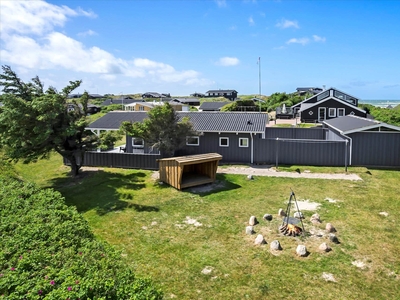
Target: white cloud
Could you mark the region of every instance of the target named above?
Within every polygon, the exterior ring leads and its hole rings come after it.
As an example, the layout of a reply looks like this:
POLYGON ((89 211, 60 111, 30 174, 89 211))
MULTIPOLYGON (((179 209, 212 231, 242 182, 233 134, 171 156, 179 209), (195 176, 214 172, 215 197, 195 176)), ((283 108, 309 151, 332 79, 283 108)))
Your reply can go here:
POLYGON ((88 31, 78 33, 77 35, 82 37, 89 36, 97 35, 97 33, 96 32, 91 30, 86 30, 88 31))
POLYGON ((240 62, 238 58, 234 57, 221 57, 216 63, 216 65, 223 66, 234 66, 239 64, 240 62))
MULTIPOLYGON (((170 65, 145 58, 137 58, 130 60, 122 59, 98 47, 86 47, 83 43, 55 30, 55 27, 63 27, 69 17, 79 16, 90 17, 96 16, 92 13, 81 9, 73 10, 65 6, 58 6, 41 1, 1 1, 2 17, 2 30, 1 39, 2 47, 0 51, 1 62, 12 65, 14 67, 36 70, 40 69, 55 70, 67 70, 89 74, 97 74, 104 80, 115 80, 117 75, 121 75, 130 78, 142 78, 150 81, 171 82, 184 84, 208 82, 206 79, 202 79, 199 72, 192 70, 177 70, 170 65)), ((93 31, 80 32, 80 36, 97 34, 93 31)))
POLYGON ((226 0, 215 0, 215 4, 216 3, 218 7, 227 7, 227 3, 226 0))
POLYGON ((303 45, 303 46, 309 43, 310 42, 309 38, 293 38, 289 40, 285 43, 289 44, 296 43, 303 45))
POLYGON ((292 21, 284 19, 283 19, 277 23, 276 26, 277 27, 284 29, 292 27, 298 29, 299 27, 298 22, 296 21, 292 21))
POLYGON ((233 26, 229 27, 229 30, 236 30, 237 28, 237 26, 235 25, 231 25, 233 26))
POLYGON ((326 38, 325 37, 321 37, 317 35, 313 35, 313 38, 315 42, 325 42, 326 40, 326 38))
POLYGON ((255 24, 255 23, 252 16, 250 16, 248 20, 250 26, 254 26, 255 24))
POLYGON ((13 33, 24 34, 35 34, 40 35, 51 30, 56 26, 63 26, 67 20, 68 17, 82 16, 91 17, 97 16, 91 12, 87 12, 81 9, 74 10, 65 6, 58 6, 41 1, 1 1, 0 6, 2 21, 2 33, 8 35, 13 33))

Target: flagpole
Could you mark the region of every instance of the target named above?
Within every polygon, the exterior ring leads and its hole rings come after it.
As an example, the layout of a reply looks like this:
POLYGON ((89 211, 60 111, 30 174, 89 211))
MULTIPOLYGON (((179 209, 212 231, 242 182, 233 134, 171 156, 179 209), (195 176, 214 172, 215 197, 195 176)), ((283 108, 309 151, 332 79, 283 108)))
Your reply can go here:
POLYGON ((261 67, 260 56, 258 60, 259 70, 259 96, 261 96, 261 67))
POLYGON ((259 99, 260 97, 259 104, 259 109, 261 113, 261 101, 260 103, 261 97, 261 66, 260 57, 258 58, 259 72, 259 99))

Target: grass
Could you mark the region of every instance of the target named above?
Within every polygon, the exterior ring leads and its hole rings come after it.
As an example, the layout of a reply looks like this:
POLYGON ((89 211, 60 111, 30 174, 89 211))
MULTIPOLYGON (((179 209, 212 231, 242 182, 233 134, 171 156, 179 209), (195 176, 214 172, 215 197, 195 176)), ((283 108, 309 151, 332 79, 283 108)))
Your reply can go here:
MULTIPOLYGON (((257 177, 249 182, 244 175, 218 174, 214 190, 207 191, 199 189, 179 191, 166 185, 160 185, 152 177, 153 172, 141 170, 103 169, 96 171, 85 171, 80 178, 72 179, 67 177, 67 168, 62 165, 60 157, 54 155, 50 161, 42 161, 35 165, 17 165, 17 170, 22 177, 46 187, 52 187, 60 191, 65 197, 68 205, 76 206, 88 221, 92 229, 99 238, 108 242, 120 250, 127 264, 133 267, 138 275, 149 275, 162 286, 167 300, 175 296, 179 299, 287 299, 397 299, 400 294, 400 233, 398 229, 400 205, 398 190, 400 172, 395 171, 360 168, 349 168, 349 172, 356 173, 364 179, 359 182, 330 180, 257 177), (330 244, 332 251, 328 253, 321 253, 316 250, 322 242, 330 242, 326 239, 309 236, 296 238, 281 236, 277 230, 281 222, 277 217, 278 208, 285 209, 290 195, 290 188, 294 191, 298 201, 306 199, 322 204, 318 211, 323 223, 316 228, 323 230, 326 223, 330 222, 336 227, 340 244, 330 244), (280 241, 284 251, 272 254, 268 245, 254 246, 255 235, 251 236, 245 234, 245 228, 251 215, 256 216, 261 223, 254 227, 256 232, 263 234, 268 243, 276 239, 280 241), (295 251, 298 244, 305 244, 310 254, 302 259, 296 256, 295 251), (328 282, 321 278, 323 272, 332 273, 337 282, 328 282), (351 264, 357 260, 362 261, 367 265, 363 270, 351 264), (261 219, 266 212, 274 216, 270 223, 261 219), (201 274, 206 267, 211 267, 212 271, 209 275, 201 274), (190 223, 195 220, 203 225, 197 227, 190 223), (327 196, 338 201, 334 203, 326 201, 327 196), (380 215, 382 211, 389 212, 388 218, 380 215)), ((286 171, 343 172, 343 168, 324 168, 297 166, 279 166, 286 171)), ((313 228, 308 218, 315 212, 303 211, 306 218, 304 222, 307 231, 313 228)))
MULTIPOLYGON (((309 128, 316 127, 316 124, 314 123, 300 123, 295 126, 298 128, 309 128)), ((290 128, 294 126, 291 124, 276 124, 271 127, 273 127, 290 128)))

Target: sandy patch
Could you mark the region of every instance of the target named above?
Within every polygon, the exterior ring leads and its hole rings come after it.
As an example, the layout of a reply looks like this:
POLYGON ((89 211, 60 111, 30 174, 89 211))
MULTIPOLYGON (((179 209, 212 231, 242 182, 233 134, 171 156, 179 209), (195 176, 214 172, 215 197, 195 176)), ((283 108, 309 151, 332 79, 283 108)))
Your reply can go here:
POLYGON ((336 280, 333 275, 334 274, 323 272, 322 277, 324 279, 327 281, 334 282, 336 282, 336 280))
POLYGON ((362 180, 358 175, 346 173, 340 174, 319 173, 303 172, 304 173, 278 171, 270 166, 264 166, 242 167, 231 166, 227 167, 218 167, 217 173, 236 174, 248 175, 261 176, 282 177, 297 178, 325 179, 346 180, 357 181, 362 180))
POLYGON ((352 265, 353 265, 359 268, 364 269, 366 266, 365 262, 358 260, 354 261, 353 260, 352 265))
MULTIPOLYGON (((302 201, 296 201, 299 209, 301 211, 305 210, 310 211, 316 211, 319 207, 321 204, 313 202, 310 202, 309 200, 306 200, 302 201)), ((297 208, 296 206, 295 208, 297 208)), ((295 207, 295 204, 294 205, 295 207)))

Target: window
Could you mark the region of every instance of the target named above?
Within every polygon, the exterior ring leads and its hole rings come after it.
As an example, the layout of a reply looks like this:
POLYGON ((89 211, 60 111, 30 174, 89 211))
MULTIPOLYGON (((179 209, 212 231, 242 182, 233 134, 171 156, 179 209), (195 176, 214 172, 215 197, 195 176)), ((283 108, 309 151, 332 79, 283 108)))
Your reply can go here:
POLYGON ((143 148, 144 146, 144 140, 140 138, 132 138, 132 146, 135 148, 143 148))
POLYGON ((317 96, 317 101, 319 101, 328 97, 329 95, 329 90, 326 91, 317 96))
POLYGON ((199 144, 199 137, 195 136, 190 136, 192 137, 187 137, 186 140, 186 145, 191 146, 198 146, 199 144))
POLYGON ((222 147, 229 147, 229 138, 227 137, 220 137, 219 140, 219 146, 222 147))
POLYGON ((239 147, 248 147, 248 138, 239 138, 239 147))
POLYGON ((328 113, 329 117, 336 117, 336 109, 334 108, 329 108, 328 113))
POLYGON ((345 109, 343 108, 338 108, 338 117, 345 116, 345 109))
POLYGON ((139 111, 144 111, 144 106, 139 106, 139 111))
POLYGON ((334 96, 338 98, 339 99, 343 100, 347 100, 347 99, 346 95, 340 92, 336 91, 334 91, 334 96))

